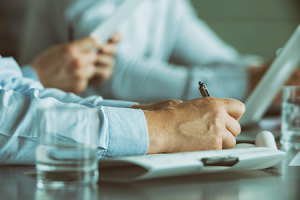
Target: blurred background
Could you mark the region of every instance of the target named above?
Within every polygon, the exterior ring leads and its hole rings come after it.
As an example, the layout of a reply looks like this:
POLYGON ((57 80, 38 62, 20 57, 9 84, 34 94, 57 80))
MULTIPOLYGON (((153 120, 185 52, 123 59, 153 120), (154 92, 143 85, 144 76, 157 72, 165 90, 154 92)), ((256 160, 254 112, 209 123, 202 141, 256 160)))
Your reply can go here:
MULTIPOLYGON (((196 10, 199 17, 205 20, 218 35, 228 43, 233 46, 242 53, 247 53, 259 55, 269 59, 273 58, 275 50, 283 46, 298 24, 300 24, 300 0, 225 0, 191 0, 196 10)), ((25 14, 26 10, 26 6, 29 6, 29 0, 0 0, 0 54, 3 56, 14 56, 17 60, 17 51, 25 14)))

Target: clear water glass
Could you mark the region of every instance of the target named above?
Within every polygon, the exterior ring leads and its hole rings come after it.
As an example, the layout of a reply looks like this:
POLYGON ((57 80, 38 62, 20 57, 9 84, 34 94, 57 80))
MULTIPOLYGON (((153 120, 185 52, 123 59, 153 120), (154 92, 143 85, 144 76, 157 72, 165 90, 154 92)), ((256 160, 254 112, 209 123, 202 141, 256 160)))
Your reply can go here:
POLYGON ((287 145, 297 147, 295 148, 300 148, 300 87, 296 86, 284 86, 282 90, 282 111, 281 138, 281 142, 283 145, 287 145))
POLYGON ((95 182, 94 184, 82 185, 71 185, 66 187, 52 188, 36 188, 35 200, 69 200, 67 199, 76 200, 97 200, 99 199, 98 192, 98 186, 95 182))
POLYGON ((81 185, 98 182, 98 166, 97 153, 98 133, 100 122, 99 114, 97 109, 83 108, 81 109, 41 109, 39 112, 39 130, 38 145, 36 151, 36 153, 37 186, 40 188, 48 187, 52 188, 70 185, 81 185))

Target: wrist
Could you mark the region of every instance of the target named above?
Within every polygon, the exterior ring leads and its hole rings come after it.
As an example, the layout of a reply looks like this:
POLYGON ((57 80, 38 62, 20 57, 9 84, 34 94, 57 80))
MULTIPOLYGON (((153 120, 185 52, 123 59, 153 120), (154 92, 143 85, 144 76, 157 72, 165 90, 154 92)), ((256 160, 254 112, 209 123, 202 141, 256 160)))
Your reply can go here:
POLYGON ((168 151, 170 140, 169 134, 170 130, 168 123, 168 118, 166 118, 165 113, 161 111, 148 111, 144 110, 143 112, 144 112, 146 118, 148 130, 149 140, 149 147, 147 153, 148 154, 163 153, 168 151))

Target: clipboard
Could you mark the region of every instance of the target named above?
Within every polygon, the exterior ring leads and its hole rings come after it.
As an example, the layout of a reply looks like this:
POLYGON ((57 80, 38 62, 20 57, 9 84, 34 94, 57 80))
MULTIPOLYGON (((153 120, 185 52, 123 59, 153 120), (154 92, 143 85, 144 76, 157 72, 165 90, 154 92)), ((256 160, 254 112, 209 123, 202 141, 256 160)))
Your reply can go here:
POLYGON ((206 151, 166 154, 160 154, 141 156, 132 156, 108 159, 99 161, 99 181, 118 182, 131 182, 150 179, 197 174, 215 173, 229 171, 253 170, 269 168, 277 164, 283 160, 286 154, 285 152, 266 147, 256 147, 252 148, 241 148, 225 150, 206 151))

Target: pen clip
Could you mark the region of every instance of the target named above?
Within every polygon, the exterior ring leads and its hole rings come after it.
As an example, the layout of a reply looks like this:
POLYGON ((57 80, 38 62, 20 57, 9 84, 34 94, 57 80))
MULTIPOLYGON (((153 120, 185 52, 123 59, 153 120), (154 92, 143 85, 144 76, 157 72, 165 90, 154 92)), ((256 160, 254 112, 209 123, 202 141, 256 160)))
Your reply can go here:
POLYGON ((210 166, 208 167, 214 166, 218 166, 218 167, 222 166, 227 167, 231 167, 235 165, 239 162, 239 158, 237 157, 227 156, 229 157, 220 157, 206 158, 202 158, 201 160, 204 166, 210 166))

